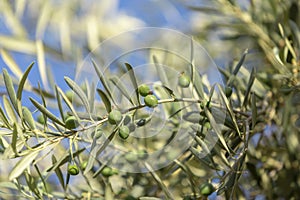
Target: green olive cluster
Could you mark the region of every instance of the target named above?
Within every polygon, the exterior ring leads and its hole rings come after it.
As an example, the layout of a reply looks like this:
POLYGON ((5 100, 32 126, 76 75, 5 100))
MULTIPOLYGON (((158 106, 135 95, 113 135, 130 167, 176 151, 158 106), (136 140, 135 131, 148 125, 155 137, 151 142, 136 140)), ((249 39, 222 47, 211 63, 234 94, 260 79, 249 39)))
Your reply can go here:
POLYGON ((148 85, 144 84, 143 84, 139 86, 138 91, 140 95, 144 97, 144 101, 145 105, 152 108, 157 106, 158 104, 158 100, 156 96, 152 94, 151 93, 150 87, 148 85))
MULTIPOLYGON (((119 136, 123 139, 127 139, 129 136, 130 132, 134 130, 132 127, 131 121, 131 117, 128 115, 127 114, 124 118, 123 123, 124 124, 120 126, 118 130, 119 136)), ((109 123, 113 125, 118 124, 122 121, 122 113, 120 111, 116 110, 113 110, 109 113, 108 118, 109 123)))

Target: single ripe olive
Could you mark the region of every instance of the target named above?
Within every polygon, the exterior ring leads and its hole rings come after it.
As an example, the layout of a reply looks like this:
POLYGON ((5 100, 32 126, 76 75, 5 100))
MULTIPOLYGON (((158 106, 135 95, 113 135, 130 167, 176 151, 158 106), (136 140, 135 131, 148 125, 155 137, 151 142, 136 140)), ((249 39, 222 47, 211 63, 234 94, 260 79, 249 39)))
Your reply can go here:
POLYGON ((151 95, 147 95, 144 99, 144 104, 145 102, 146 106, 150 107, 154 107, 157 106, 158 102, 157 98, 155 97, 157 96, 151 95))
POLYGON ((210 194, 214 192, 215 189, 214 188, 212 184, 207 182, 205 183, 203 183, 200 187, 200 193, 205 196, 209 196, 210 194))
POLYGON ((227 86, 225 88, 225 93, 226 97, 230 97, 232 94, 232 88, 227 86))
POLYGON ((108 177, 113 175, 114 173, 114 172, 111 167, 106 166, 102 169, 101 173, 103 176, 108 177))
POLYGON ((122 115, 120 111, 116 110, 112 110, 109 114, 108 116, 108 120, 110 124, 115 124, 119 123, 122 119, 122 115))
POLYGON ((127 126, 121 126, 119 129, 119 136, 123 139, 127 139, 129 135, 130 130, 129 129, 127 126))
POLYGON ((138 91, 140 95, 144 97, 148 95, 150 92, 150 87, 148 85, 144 84, 143 84, 139 86, 138 91))
POLYGON ((72 164, 74 165, 69 165, 68 168, 68 173, 71 175, 78 175, 79 174, 79 170, 77 166, 78 165, 72 164))
POLYGON ((67 129, 74 129, 78 126, 78 122, 75 116, 70 116, 66 118, 65 125, 67 129))
POLYGON ((138 159, 138 155, 137 154, 132 152, 128 152, 125 156, 125 158, 129 163, 133 163, 137 161, 138 159))
POLYGON ((44 117, 43 114, 40 114, 37 118, 37 122, 44 125, 46 122, 44 117))
POLYGON ((190 81, 190 77, 184 74, 181 74, 178 80, 178 83, 180 87, 185 88, 189 87, 190 81))

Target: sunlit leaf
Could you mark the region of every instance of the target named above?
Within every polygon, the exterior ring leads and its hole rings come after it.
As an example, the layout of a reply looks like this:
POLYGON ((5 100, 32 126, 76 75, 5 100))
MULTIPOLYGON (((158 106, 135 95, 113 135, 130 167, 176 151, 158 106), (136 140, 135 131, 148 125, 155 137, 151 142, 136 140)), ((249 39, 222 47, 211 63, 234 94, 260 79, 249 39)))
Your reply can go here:
POLYGON ((44 114, 50 119, 54 122, 55 122, 60 125, 63 126, 65 126, 63 122, 60 120, 53 114, 49 111, 42 105, 40 104, 35 100, 31 98, 29 98, 31 102, 32 102, 34 106, 44 114))
POLYGON ((32 151, 32 152, 21 158, 21 160, 17 162, 17 163, 12 170, 9 175, 9 180, 12 180, 16 178, 22 174, 24 170, 28 167, 37 156, 39 153, 39 151, 32 151))
POLYGON ((126 87, 120 79, 119 81, 119 78, 115 76, 114 76, 110 78, 110 80, 119 90, 130 102, 133 105, 135 105, 126 87))
POLYGON ((12 80, 6 69, 3 69, 3 76, 6 88, 7 91, 12 104, 15 110, 18 111, 17 100, 16 94, 15 91, 12 80))
POLYGON ((139 105, 141 104, 140 101, 139 97, 138 86, 134 71, 132 67, 129 63, 125 63, 125 67, 126 67, 128 74, 129 72, 130 79, 135 90, 137 100, 139 105))
POLYGON ((11 104, 6 95, 3 95, 3 101, 4 107, 8 117, 11 122, 17 123, 17 117, 13 108, 11 104))
POLYGON ((30 128, 32 130, 36 129, 36 127, 35 122, 31 113, 31 112, 27 107, 23 106, 22 109, 23 118, 26 122, 30 128))
POLYGON ((109 87, 107 83, 106 79, 95 62, 92 59, 92 63, 97 74, 105 90, 112 101, 114 102, 114 98, 113 100, 112 95, 109 87))
POLYGON ((31 63, 24 73, 19 83, 19 84, 17 92, 17 98, 20 102, 22 98, 22 95, 23 89, 29 73, 31 70, 34 64, 34 63, 35 62, 31 63))
POLYGON ((78 96, 81 100, 86 109, 86 110, 89 114, 90 110, 89 102, 87 98, 87 97, 83 91, 80 86, 77 85, 74 81, 67 77, 64 77, 65 80, 68 85, 78 96))

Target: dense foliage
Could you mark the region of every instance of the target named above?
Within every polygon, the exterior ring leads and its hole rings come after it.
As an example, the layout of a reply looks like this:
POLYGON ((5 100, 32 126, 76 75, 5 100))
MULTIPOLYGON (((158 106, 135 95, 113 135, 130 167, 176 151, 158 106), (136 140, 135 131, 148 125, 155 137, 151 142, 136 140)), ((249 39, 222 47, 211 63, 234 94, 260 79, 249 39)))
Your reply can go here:
POLYGON ((0 35, 1 58, 5 64, 0 79, 2 100, 0 110, 0 194, 3 199, 28 198, 48 199, 53 198, 80 199, 204 199, 208 198, 235 199, 299 199, 300 183, 300 93, 299 88, 300 56, 299 1, 266 0, 262 1, 251 0, 247 5, 231 0, 215 0, 204 6, 186 2, 181 5, 204 20, 200 26, 194 26, 189 34, 192 38, 190 46, 181 50, 191 52, 191 60, 175 60, 158 51, 149 52, 149 61, 154 71, 139 71, 133 64, 119 60, 113 69, 102 66, 101 59, 88 61, 97 80, 93 82, 89 77, 83 80, 66 77, 62 80, 54 81, 51 64, 45 62, 49 58, 55 58, 63 63, 74 62, 79 66, 86 52, 93 50, 99 42, 114 31, 108 26, 102 33, 95 17, 97 10, 76 15, 76 10, 81 6, 80 1, 62 3, 59 8, 52 1, 38 1, 36 10, 29 1, 11 1, 3 0, 0 4, 0 14, 10 30, 11 35, 0 35), (197 71, 193 57, 194 43, 202 44, 218 65, 218 71, 222 76, 222 81, 215 83, 197 71), (52 46, 45 36, 47 25, 60 28, 59 48, 52 46), (22 74, 17 59, 25 53, 38 63, 30 63, 22 74), (37 21, 28 28, 20 18, 26 9, 28 13, 33 10, 31 18, 37 21), (31 39, 28 35, 34 25, 37 38, 31 39), (40 82, 32 74, 36 67, 39 72, 40 82), (151 159, 151 154, 159 149, 160 154, 151 159), (167 70, 166 66, 174 66, 176 73, 167 70), (76 20, 80 22, 80 26, 70 29, 76 20), (162 127, 161 131, 154 137, 153 133, 162 127), (147 77, 154 77, 155 81, 149 81, 147 77), (166 148, 173 141, 173 148, 166 148), (181 144, 189 145, 186 149, 181 144), (220 38, 214 43, 214 38, 220 38))

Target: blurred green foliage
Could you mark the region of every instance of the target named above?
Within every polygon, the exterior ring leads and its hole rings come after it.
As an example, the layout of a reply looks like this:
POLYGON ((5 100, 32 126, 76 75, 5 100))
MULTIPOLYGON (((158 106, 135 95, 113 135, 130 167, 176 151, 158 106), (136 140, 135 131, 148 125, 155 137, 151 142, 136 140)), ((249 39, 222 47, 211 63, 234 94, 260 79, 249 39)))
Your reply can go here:
MULTIPOLYGON (((186 87, 195 88, 200 99, 175 98, 173 92, 169 87, 153 88, 152 92, 161 97, 167 97, 158 101, 170 116, 171 132, 176 129, 180 112, 187 126, 191 126, 196 135, 190 148, 178 158, 167 155, 174 160, 171 164, 157 171, 151 170, 151 163, 144 163, 149 173, 129 173, 108 167, 109 163, 102 163, 94 159, 98 153, 104 151, 110 140, 115 139, 121 125, 107 125, 108 115, 114 106, 118 106, 112 97, 110 87, 115 84, 133 106, 122 112, 128 114, 120 122, 127 126, 130 132, 148 124, 151 117, 142 112, 136 111, 144 108, 137 90, 134 98, 129 96, 125 86, 119 85, 113 78, 109 79, 98 73, 103 88, 96 90, 104 103, 96 106, 107 115, 94 116, 91 110, 93 99, 92 86, 78 85, 67 76, 64 80, 73 92, 71 98, 53 80, 45 58, 53 56, 64 61, 68 60, 79 61, 84 53, 92 50, 104 39, 118 32, 118 23, 114 27, 104 19, 108 4, 103 2, 93 9, 85 12, 81 1, 66 1, 56 4, 52 1, 15 1, 1 0, 0 5, 0 16, 10 31, 8 35, 0 34, 1 57, 10 72, 3 68, 0 79, 2 100, 0 110, 0 188, 1 198, 8 199, 23 198, 112 199, 202 199, 219 197, 223 199, 299 199, 300 183, 300 90, 299 75, 300 69, 300 3, 296 0, 287 1, 275 0, 252 0, 247 3, 241 4, 234 0, 219 0, 211 1, 205 6, 190 2, 181 2, 195 17, 191 22, 191 34, 195 40, 200 41, 215 59, 226 57, 219 69, 225 83, 225 89, 220 86, 210 87, 204 82, 196 83, 192 77, 186 87), (42 83, 41 85, 33 79, 27 80, 33 64, 31 64, 23 74, 11 52, 25 53, 36 57, 42 83), (205 157, 199 155, 208 149, 204 140, 205 136, 211 129, 217 133, 218 142, 205 157), (57 31, 56 39, 59 47, 52 45, 44 34, 47 28, 57 31), (197 110, 185 112, 181 105, 191 101, 199 104, 197 110), (223 106, 222 109, 210 99, 218 88, 223 106), (32 12, 32 20, 29 25, 21 20, 25 11, 32 12), (77 166, 75 176, 70 177, 68 170, 69 163, 77 166), (214 113, 225 116, 224 127, 218 127, 218 118, 214 113), (88 151, 85 147, 80 146, 80 142, 90 142, 92 151, 88 151), (206 88, 211 96, 207 99, 200 98, 206 88), (34 98, 24 100, 23 91, 29 92, 34 98), (96 142, 104 135, 109 139, 102 143, 96 142), (35 30, 36 37, 29 37, 31 29, 35 30), (83 135, 81 131, 91 130, 88 135, 83 135), (77 111, 77 107, 85 109, 85 113, 77 111), (26 100, 30 103, 30 107, 23 105, 26 100), (83 8, 81 15, 75 12, 83 8), (202 185, 209 186, 204 192, 202 185), (214 43, 213 38, 218 38, 218 42, 214 43)), ((147 158, 145 151, 121 140, 116 141, 133 150, 138 150, 137 155, 130 151, 126 156, 129 163, 147 158)), ((123 31, 142 24, 140 20, 126 16, 123 31)), ((138 86, 135 74, 130 72, 131 84, 138 86)), ((126 64, 126 70, 132 72, 130 64, 126 64)), ((156 146, 163 145, 161 141, 155 141, 156 146)), ((176 94, 184 94, 183 89, 176 94)))

